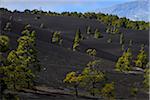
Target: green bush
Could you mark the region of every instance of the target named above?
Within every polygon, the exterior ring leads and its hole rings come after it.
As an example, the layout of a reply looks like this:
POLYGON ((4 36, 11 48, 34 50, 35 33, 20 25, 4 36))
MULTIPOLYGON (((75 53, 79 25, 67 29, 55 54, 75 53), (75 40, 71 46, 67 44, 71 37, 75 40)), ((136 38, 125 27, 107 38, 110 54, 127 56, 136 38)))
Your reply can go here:
POLYGON ((112 39, 110 37, 107 41, 107 43, 112 43, 112 39))
POLYGON ((132 96, 136 96, 138 92, 138 88, 133 87, 130 89, 131 95, 132 96))
POLYGON ((105 84, 105 85, 101 90, 100 92, 101 94, 104 98, 104 99, 109 100, 114 100, 115 98, 115 92, 114 94, 115 89, 114 82, 110 83, 105 84))
POLYGON ((11 28, 12 26, 10 22, 7 22, 5 27, 4 30, 5 31, 11 31, 11 28))
POLYGON ((98 39, 99 38, 103 37, 102 34, 97 30, 99 29, 96 29, 94 34, 94 38, 98 39))
POLYGON ((142 68, 146 68, 146 64, 148 63, 148 55, 147 57, 146 53, 144 49, 144 46, 141 46, 141 50, 140 50, 138 55, 137 56, 135 61, 133 62, 135 62, 135 66, 138 67, 142 68))
POLYGON ((53 33, 52 39, 52 43, 58 44, 62 44, 62 40, 60 32, 57 32, 57 31, 53 33))
POLYGON ((75 51, 79 46, 79 44, 82 39, 81 33, 79 29, 78 29, 75 35, 75 37, 73 43, 73 51, 75 51))
POLYGON ((91 31, 91 30, 90 26, 88 26, 87 29, 86 33, 89 34, 93 33, 91 31))
POLYGON ((10 41, 8 37, 4 35, 0 35, 0 52, 6 52, 9 48, 9 41, 10 41))

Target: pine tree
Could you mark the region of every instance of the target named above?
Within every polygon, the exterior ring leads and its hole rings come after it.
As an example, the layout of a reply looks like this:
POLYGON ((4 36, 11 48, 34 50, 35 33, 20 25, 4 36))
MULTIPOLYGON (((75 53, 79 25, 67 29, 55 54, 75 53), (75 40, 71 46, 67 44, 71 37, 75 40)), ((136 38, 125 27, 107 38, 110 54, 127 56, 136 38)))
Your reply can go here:
POLYGON ((144 71, 144 81, 143 82, 145 90, 148 90, 149 92, 150 83, 149 85, 150 75, 150 66, 148 64, 148 66, 144 71))
POLYGON ((138 55, 137 56, 135 62, 134 60, 135 64, 136 67, 145 68, 147 63, 148 63, 148 58, 145 52, 144 47, 145 46, 141 46, 141 50, 140 50, 138 55))
POLYGON ((109 38, 107 41, 107 43, 112 43, 112 38, 109 38))
POLYGON ((129 46, 132 46, 133 42, 131 39, 129 42, 129 46))
POLYGON ((7 22, 5 27, 4 30, 7 31, 11 31, 11 23, 9 22, 7 22))
POLYGON ((61 44, 62 42, 62 40, 60 32, 54 32, 52 38, 52 43, 61 44))
POLYGON ((101 33, 97 30, 99 29, 96 29, 94 34, 94 38, 96 38, 97 39, 102 37, 101 33))
POLYGON ((13 90, 17 90, 23 88, 30 88, 32 85, 34 78, 35 77, 33 73, 35 73, 33 69, 34 69, 36 65, 37 68, 37 58, 35 45, 36 34, 35 36, 35 31, 33 31, 26 29, 26 30, 21 33, 23 33, 21 37, 17 40, 18 44, 18 47, 14 50, 13 50, 9 53, 7 57, 8 65, 4 66, 1 67, 0 75, 1 73, 6 77, 3 77, 1 81, 3 81, 6 85, 8 89, 13 90))
POLYGON ((122 32, 120 35, 120 44, 123 45, 125 41, 124 34, 122 32))
POLYGON ((9 41, 10 41, 8 37, 4 35, 0 35, 0 52, 6 52, 9 48, 9 41))
POLYGON ((78 88, 82 80, 83 79, 81 74, 77 74, 76 72, 69 72, 66 76, 64 80, 62 81, 65 83, 67 83, 73 87, 74 87, 76 96, 78 96, 78 88))
POLYGON ((80 30, 77 30, 74 40, 73 45, 73 51, 74 51, 79 47, 79 43, 80 43, 82 36, 81 38, 81 34, 80 30))
POLYGON ((93 67, 88 67, 84 68, 84 70, 82 72, 82 77, 84 81, 82 81, 86 83, 84 84, 88 84, 92 86, 90 87, 89 88, 90 92, 94 97, 95 95, 95 94, 98 90, 96 86, 97 83, 104 79, 104 73, 93 67))
POLYGON ((130 48, 128 50, 123 53, 123 54, 118 60, 115 66, 115 70, 118 71, 124 72, 125 71, 130 71, 131 69, 132 63, 131 65, 132 61, 132 54, 130 48))
POLYGON ((115 92, 114 83, 115 82, 110 83, 104 84, 106 85, 102 88, 100 92, 101 94, 104 98, 104 99, 109 100, 115 100, 115 95, 114 90, 115 92))
POLYGON ((86 50, 86 53, 90 56, 95 57, 97 53, 95 49, 90 48, 86 50))
POLYGON ((91 29, 89 25, 87 28, 87 29, 86 33, 89 34, 91 34, 91 29))

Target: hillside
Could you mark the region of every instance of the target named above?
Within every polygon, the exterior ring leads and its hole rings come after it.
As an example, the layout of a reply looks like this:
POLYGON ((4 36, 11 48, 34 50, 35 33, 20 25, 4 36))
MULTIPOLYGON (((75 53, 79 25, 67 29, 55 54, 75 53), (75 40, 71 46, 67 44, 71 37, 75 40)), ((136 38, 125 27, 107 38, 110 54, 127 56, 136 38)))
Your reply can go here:
MULTIPOLYGON (((123 52, 119 43, 119 35, 117 34, 112 36, 112 43, 108 43, 107 41, 109 38, 109 33, 106 33, 106 29, 107 25, 95 19, 89 19, 81 18, 70 16, 52 16, 39 14, 21 13, 17 13, 1 12, 1 16, 0 20, 1 24, 1 33, 8 36, 10 39, 10 50, 15 49, 17 45, 17 40, 21 35, 23 28, 28 24, 30 24, 32 29, 36 31, 36 47, 38 54, 37 56, 40 61, 41 67, 41 71, 37 74, 37 78, 35 81, 35 85, 41 87, 43 86, 51 89, 48 91, 56 91, 59 93, 49 92, 42 92, 43 94, 37 93, 23 92, 17 93, 22 100, 34 100, 32 99, 39 100, 74 100, 102 99, 100 95, 95 97, 91 96, 86 92, 82 92, 82 88, 78 91, 81 91, 82 95, 86 95, 87 96, 76 97, 71 94, 72 88, 68 88, 63 82, 66 74, 71 71, 81 71, 85 68, 87 63, 94 58, 86 54, 86 50, 89 48, 95 48, 97 52, 96 59, 101 59, 101 63, 97 70, 104 71, 107 76, 107 81, 110 82, 115 81, 115 94, 117 99, 126 99, 131 100, 136 97, 136 100, 148 100, 148 93, 144 92, 142 83, 144 78, 143 75, 143 71, 138 71, 134 70, 129 73, 117 72, 114 70, 115 64, 120 56, 121 56, 123 52), (76 51, 72 51, 72 46, 75 34, 79 28, 83 36, 88 37, 81 41, 80 45, 80 49, 76 51), (103 34, 103 38, 96 39, 86 34, 86 30, 89 25, 94 32, 96 28, 103 34), (52 33, 56 31, 60 31, 63 41, 61 45, 51 44, 52 33), (135 97, 131 96, 131 87, 137 87, 139 90, 135 97), (11 22, 11 31, 4 31, 7 22, 11 22), (42 23, 45 27, 39 27, 42 23), (10 16, 13 18, 10 20, 10 16), (36 19, 38 15, 39 19, 36 19)), ((145 50, 148 55, 149 41, 149 34, 148 30, 138 30, 122 28, 119 28, 121 33, 124 33, 125 37, 125 50, 129 47, 132 49, 133 54, 133 58, 135 58, 139 51, 142 44, 145 44, 145 50), (131 47, 128 44, 131 39, 133 43, 131 47)))

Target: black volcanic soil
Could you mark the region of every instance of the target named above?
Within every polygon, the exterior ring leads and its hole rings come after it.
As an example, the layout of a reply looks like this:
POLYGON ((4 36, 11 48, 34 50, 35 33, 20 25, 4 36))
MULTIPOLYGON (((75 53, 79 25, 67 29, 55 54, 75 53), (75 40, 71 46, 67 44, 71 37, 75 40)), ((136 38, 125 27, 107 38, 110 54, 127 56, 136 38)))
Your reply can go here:
MULTIPOLYGON (((114 71, 114 67, 118 57, 122 55, 121 47, 119 43, 119 35, 113 36, 112 43, 110 44, 107 43, 108 35, 105 31, 106 25, 97 21, 93 19, 84 19, 75 17, 59 16, 53 16, 39 15, 41 19, 35 19, 37 15, 28 14, 20 13, 1 13, 1 17, 0 20, 2 24, 1 29, 2 32, 10 37, 11 42, 11 49, 15 48, 17 44, 16 41, 20 34, 26 24, 31 24, 32 28, 36 31, 37 35, 37 39, 36 41, 38 53, 38 57, 42 65, 42 69, 38 76, 37 85, 45 85, 49 87, 52 87, 56 89, 61 89, 65 91, 69 91, 63 83, 62 81, 67 73, 71 71, 75 71, 79 70, 79 71, 86 67, 87 62, 91 60, 90 56, 86 55, 85 50, 89 48, 95 48, 97 51, 97 59, 102 59, 102 65, 98 68, 105 72, 108 78, 108 81, 115 81, 115 90, 118 100, 122 99, 129 100, 134 100, 132 99, 141 100, 148 100, 148 94, 142 91, 143 72, 131 73, 118 73, 114 71), (77 29, 80 28, 82 34, 86 34, 86 26, 90 26, 93 31, 98 28, 104 37, 99 39, 89 38, 82 41, 80 45, 80 51, 75 51, 75 52, 71 50, 73 38, 77 29), (53 31, 61 31, 63 39, 63 44, 60 46, 51 44, 51 36, 53 31), (13 16, 13 20, 11 21, 12 25, 12 32, 4 32, 3 29, 6 24, 9 20, 9 16, 13 16), (130 93, 130 87, 136 87, 140 90, 136 97, 132 97, 130 93), (40 24, 44 24, 44 28, 39 28, 40 24)), ((125 33, 126 42, 124 47, 128 47, 129 41, 130 39, 133 40, 133 44, 132 49, 134 56, 137 54, 140 48, 141 44, 145 44, 146 48, 146 52, 148 53, 149 38, 149 34, 148 30, 140 31, 128 29, 121 29, 121 33, 125 33)), ((70 95, 58 95, 52 96, 44 95, 40 95, 29 93, 20 93, 22 100, 88 100, 88 98, 81 98, 83 97, 76 98, 70 95)))

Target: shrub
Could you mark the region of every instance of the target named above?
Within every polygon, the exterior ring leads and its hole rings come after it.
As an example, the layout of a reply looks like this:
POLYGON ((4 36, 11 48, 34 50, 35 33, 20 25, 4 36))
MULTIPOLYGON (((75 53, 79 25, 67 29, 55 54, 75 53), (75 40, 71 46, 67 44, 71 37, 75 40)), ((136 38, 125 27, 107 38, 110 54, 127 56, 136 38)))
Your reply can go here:
POLYGON ((73 43, 73 51, 75 51, 79 46, 79 44, 82 38, 80 30, 77 30, 76 35, 75 33, 75 37, 73 43))
POLYGON ((100 92, 101 94, 104 98, 104 99, 109 100, 114 100, 115 99, 115 95, 114 90, 115 90, 114 86, 114 82, 110 83, 105 84, 105 85, 101 90, 100 92))
POLYGON ((129 40, 129 46, 132 46, 133 42, 133 40, 129 40))
POLYGON ((122 32, 120 35, 120 44, 123 45, 125 41, 124 34, 122 32))
POLYGON ((52 43, 59 44, 63 43, 62 42, 62 40, 60 32, 57 32, 57 31, 53 33, 52 39, 52 43))
POLYGON ((24 28, 24 30, 30 30, 31 29, 31 25, 29 24, 27 24, 24 28))
POLYGON ((148 90, 149 92, 150 83, 149 85, 150 80, 149 82, 150 76, 150 67, 149 69, 150 66, 148 64, 148 69, 147 67, 144 71, 144 81, 143 82, 145 90, 148 90))
POLYGON ((87 48, 86 53, 90 56, 95 57, 97 53, 96 50, 97 49, 90 49, 92 48, 88 49, 87 48))
POLYGON ((112 39, 110 37, 107 41, 107 43, 112 43, 112 39))
POLYGON ((86 33, 89 34, 91 34, 91 29, 89 25, 87 28, 87 29, 86 33))
POLYGON ((132 87, 130 90, 132 96, 136 96, 138 91, 138 88, 132 87))
POLYGON ((5 27, 4 30, 5 31, 11 31, 11 23, 9 22, 7 22, 5 27))
POLYGON ((0 52, 6 52, 9 48, 9 41, 10 41, 8 37, 4 35, 0 35, 0 52))
POLYGON ((138 67, 142 68, 146 68, 146 64, 148 63, 148 58, 145 52, 144 47, 145 46, 141 46, 141 50, 140 50, 138 55, 137 56, 135 61, 133 62, 135 62, 135 66, 138 67))
POLYGON ((40 28, 44 28, 44 24, 42 24, 44 23, 40 24, 40 28))
POLYGON ((94 34, 94 38, 98 39, 99 38, 103 37, 102 34, 97 30, 99 29, 96 29, 94 34))

